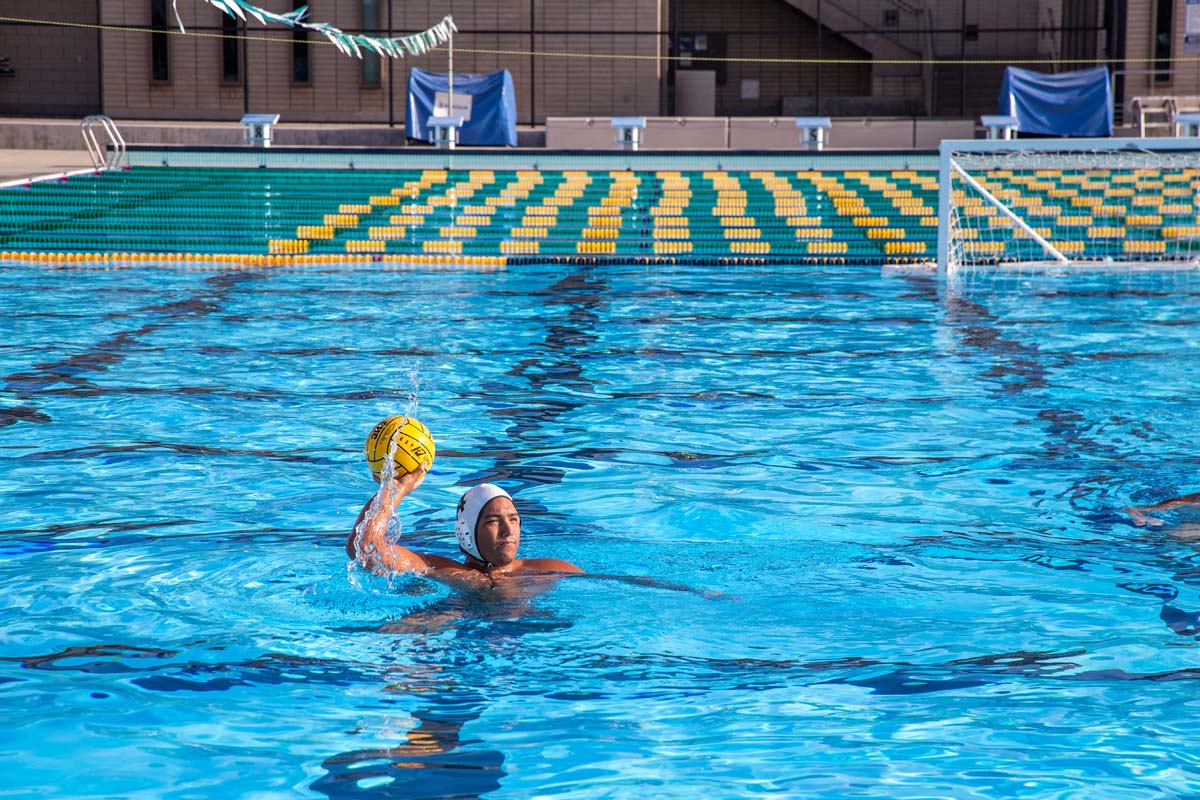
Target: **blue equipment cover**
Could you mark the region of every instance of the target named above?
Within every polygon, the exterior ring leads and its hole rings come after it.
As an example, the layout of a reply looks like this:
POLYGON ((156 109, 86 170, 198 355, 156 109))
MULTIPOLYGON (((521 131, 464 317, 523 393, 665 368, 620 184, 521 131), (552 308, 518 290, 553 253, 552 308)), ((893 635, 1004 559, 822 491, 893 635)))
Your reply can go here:
MULTIPOLYGON (((515 93, 512 75, 506 70, 483 75, 454 75, 454 116, 463 116, 465 121, 458 134, 458 144, 482 146, 517 146, 515 93), (462 106, 465 98, 470 100, 469 112, 462 106)), ((432 73, 413 67, 410 72, 408 88, 408 110, 406 122, 406 135, 410 138, 432 141, 432 134, 427 125, 428 118, 433 114, 436 93, 448 93, 448 74, 432 73)))
POLYGON ((1087 137, 1111 136, 1113 132, 1113 99, 1109 71, 1104 67, 1051 75, 1008 66, 1002 86, 999 105, 999 114, 1018 117, 1020 133, 1027 133, 1087 137))

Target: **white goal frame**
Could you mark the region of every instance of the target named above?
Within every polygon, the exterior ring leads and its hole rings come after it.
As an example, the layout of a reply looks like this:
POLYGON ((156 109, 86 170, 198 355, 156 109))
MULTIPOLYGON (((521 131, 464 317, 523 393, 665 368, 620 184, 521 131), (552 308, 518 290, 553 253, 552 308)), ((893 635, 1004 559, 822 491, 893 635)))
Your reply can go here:
POLYGON ((1097 154, 1106 152, 1147 154, 1195 151, 1200 166, 1200 137, 1164 138, 1058 138, 1002 140, 942 140, 939 147, 937 267, 942 274, 952 271, 951 254, 951 210, 954 175, 959 177, 1043 248, 1047 257, 1039 263, 1053 265, 1069 265, 1071 260, 1038 234, 1029 223, 975 181, 955 160, 956 154, 1057 153, 1097 154))

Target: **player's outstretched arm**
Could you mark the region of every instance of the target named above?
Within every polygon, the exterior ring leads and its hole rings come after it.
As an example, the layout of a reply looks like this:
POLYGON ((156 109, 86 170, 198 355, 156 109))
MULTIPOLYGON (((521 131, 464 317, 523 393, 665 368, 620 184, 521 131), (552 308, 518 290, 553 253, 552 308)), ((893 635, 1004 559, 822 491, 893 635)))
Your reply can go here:
POLYGON ((1168 499, 1156 504, 1142 507, 1134 507, 1127 509, 1131 516, 1134 525, 1141 527, 1147 525, 1154 527, 1162 526, 1164 521, 1147 515, 1159 513, 1182 507, 1195 506, 1200 506, 1200 493, 1190 494, 1168 499))

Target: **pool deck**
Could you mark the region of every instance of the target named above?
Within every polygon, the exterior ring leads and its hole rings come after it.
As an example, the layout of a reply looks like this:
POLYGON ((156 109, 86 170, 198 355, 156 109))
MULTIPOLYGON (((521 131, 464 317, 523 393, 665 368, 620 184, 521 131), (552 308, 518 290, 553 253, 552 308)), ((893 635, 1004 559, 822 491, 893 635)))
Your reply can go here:
POLYGON ((93 166, 88 152, 81 147, 77 150, 26 150, 8 149, 0 150, 0 182, 4 182, 28 178, 87 169, 93 166))

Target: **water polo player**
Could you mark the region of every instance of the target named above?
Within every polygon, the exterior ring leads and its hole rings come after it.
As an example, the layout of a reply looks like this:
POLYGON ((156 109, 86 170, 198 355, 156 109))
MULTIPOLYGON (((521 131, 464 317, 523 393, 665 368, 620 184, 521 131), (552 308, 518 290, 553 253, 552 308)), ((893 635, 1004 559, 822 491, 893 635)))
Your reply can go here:
POLYGON ((376 570, 423 575, 456 588, 468 590, 491 590, 520 581, 571 573, 580 574, 582 570, 570 562, 551 558, 517 559, 521 531, 521 517, 510 495, 495 484, 480 484, 464 493, 458 504, 455 531, 459 546, 465 556, 463 564, 439 555, 418 553, 393 542, 387 536, 388 523, 401 501, 421 484, 428 472, 428 464, 421 464, 416 469, 390 481, 383 481, 377 494, 363 508, 348 539, 346 548, 349 556, 376 570))

